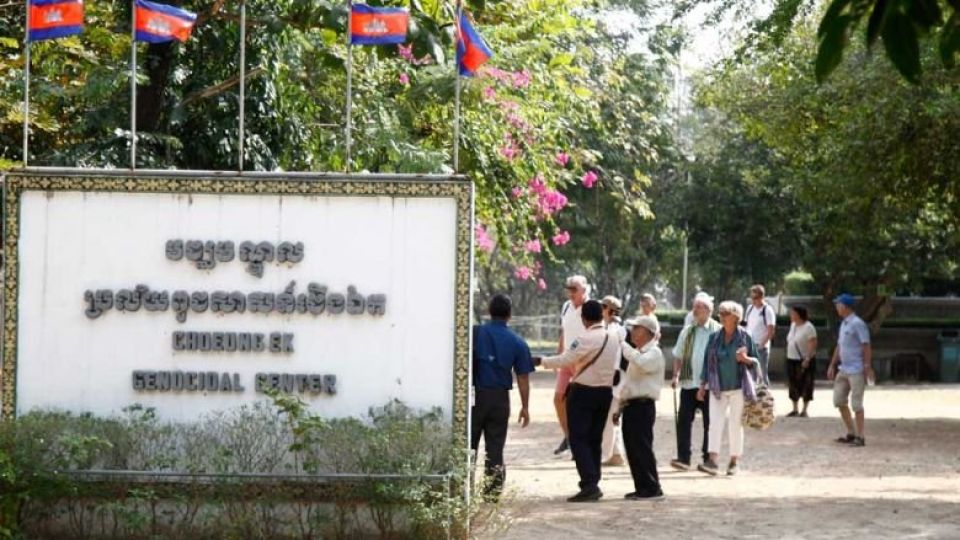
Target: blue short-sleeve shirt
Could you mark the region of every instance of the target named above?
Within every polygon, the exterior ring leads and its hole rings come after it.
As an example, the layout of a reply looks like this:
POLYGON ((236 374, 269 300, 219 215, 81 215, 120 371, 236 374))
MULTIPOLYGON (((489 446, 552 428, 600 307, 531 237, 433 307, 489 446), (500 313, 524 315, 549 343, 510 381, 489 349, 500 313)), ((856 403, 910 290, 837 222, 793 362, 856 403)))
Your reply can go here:
POLYGON ((473 383, 476 388, 511 390, 514 372, 517 376, 529 374, 534 371, 530 350, 525 341, 508 327, 506 321, 494 320, 482 325, 474 327, 473 346, 473 383))
POLYGON ((864 321, 855 314, 851 314, 842 321, 840 328, 838 343, 840 363, 839 372, 846 374, 855 374, 863 372, 863 345, 870 343, 869 329, 864 321))

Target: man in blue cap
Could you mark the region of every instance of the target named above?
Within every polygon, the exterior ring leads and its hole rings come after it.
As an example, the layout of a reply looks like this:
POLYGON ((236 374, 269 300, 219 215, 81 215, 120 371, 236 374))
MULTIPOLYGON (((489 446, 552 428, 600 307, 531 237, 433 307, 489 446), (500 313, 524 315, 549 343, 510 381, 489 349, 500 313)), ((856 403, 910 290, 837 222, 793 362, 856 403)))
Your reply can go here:
POLYGON ((844 293, 835 298, 833 302, 842 321, 839 332, 838 343, 830 363, 827 374, 828 378, 834 380, 834 404, 839 410, 847 431, 846 435, 837 439, 837 442, 860 446, 865 446, 863 396, 868 380, 873 380, 872 357, 869 330, 865 322, 854 313, 855 298, 851 295, 844 293), (851 412, 851 406, 855 415, 855 425, 851 412))

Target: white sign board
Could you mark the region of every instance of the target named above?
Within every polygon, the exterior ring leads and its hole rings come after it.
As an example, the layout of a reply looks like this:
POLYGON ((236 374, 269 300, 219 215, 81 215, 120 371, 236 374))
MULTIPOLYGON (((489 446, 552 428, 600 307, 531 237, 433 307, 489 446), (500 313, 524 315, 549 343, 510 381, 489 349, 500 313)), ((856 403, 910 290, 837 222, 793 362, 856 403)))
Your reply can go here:
POLYGON ((17 248, 15 406, 19 414, 35 409, 62 409, 108 415, 136 402, 156 409, 161 417, 180 421, 262 399, 267 387, 298 394, 326 417, 358 416, 395 398, 416 408, 440 407, 450 419, 464 393, 456 389, 458 325, 466 327, 456 308, 462 289, 462 198, 447 196, 364 194, 277 194, 268 188, 256 193, 227 193, 25 189, 20 191, 17 248))

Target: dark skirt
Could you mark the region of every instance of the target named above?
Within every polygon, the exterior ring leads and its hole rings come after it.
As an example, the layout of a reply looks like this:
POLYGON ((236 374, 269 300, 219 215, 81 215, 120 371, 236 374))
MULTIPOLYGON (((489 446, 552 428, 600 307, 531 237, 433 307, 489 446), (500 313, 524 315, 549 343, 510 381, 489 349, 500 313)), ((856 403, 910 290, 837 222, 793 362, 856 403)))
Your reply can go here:
POLYGON ((787 359, 787 366, 789 390, 789 399, 794 402, 800 400, 801 398, 805 401, 813 401, 814 379, 816 368, 816 360, 814 357, 806 369, 802 369, 802 361, 787 359))

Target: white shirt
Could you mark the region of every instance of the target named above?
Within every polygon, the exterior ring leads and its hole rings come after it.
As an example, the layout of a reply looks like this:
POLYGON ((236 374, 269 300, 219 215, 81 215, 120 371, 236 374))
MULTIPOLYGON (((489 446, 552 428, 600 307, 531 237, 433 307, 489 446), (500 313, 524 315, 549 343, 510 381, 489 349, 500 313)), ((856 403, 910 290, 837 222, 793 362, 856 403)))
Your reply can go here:
POLYGON ((620 333, 614 328, 606 328, 602 322, 594 325, 572 343, 570 347, 561 354, 542 358, 542 365, 546 368, 555 369, 569 367, 573 369, 575 374, 572 382, 588 386, 599 387, 611 387, 615 370, 621 355, 621 343, 619 339, 620 333), (595 356, 597 361, 592 361, 595 356))
POLYGON ((581 317, 581 307, 574 307, 573 303, 569 300, 563 304, 561 311, 561 327, 563 331, 563 345, 564 351, 570 348, 574 341, 587 331, 583 324, 581 317))
POLYGON ((811 322, 807 321, 798 327, 796 324, 791 324, 787 339, 787 349, 786 354, 788 359, 799 361, 810 355, 810 340, 817 338, 817 333, 814 326, 811 322))
POLYGON ((665 361, 661 350, 655 341, 651 341, 642 348, 638 350, 625 343, 622 345, 624 357, 628 360, 629 364, 623 379, 622 387, 619 400, 624 401, 635 398, 646 398, 658 400, 664 382, 665 368, 665 361))
POLYGON ((764 347, 760 347, 767 334, 767 326, 775 326, 776 322, 776 317, 773 307, 764 301, 762 306, 758 308, 751 303, 747 308, 746 318, 747 322, 747 331, 759 349, 770 349, 770 341, 768 341, 764 347))

